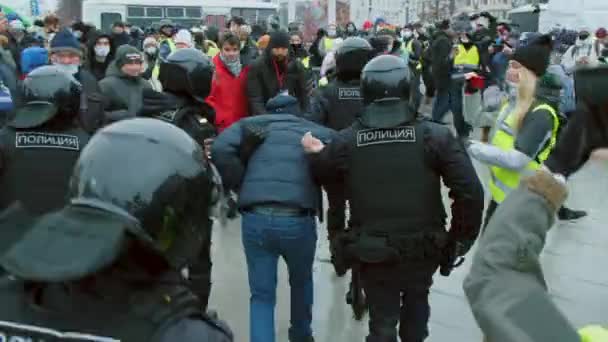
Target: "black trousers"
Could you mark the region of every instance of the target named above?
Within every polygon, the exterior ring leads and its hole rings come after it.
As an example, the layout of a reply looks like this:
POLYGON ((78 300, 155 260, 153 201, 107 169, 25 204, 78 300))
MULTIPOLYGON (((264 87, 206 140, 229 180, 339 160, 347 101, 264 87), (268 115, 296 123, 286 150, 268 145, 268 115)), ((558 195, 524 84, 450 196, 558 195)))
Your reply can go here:
POLYGON ((397 342, 396 326, 399 322, 399 336, 402 342, 423 342, 428 336, 428 322, 430 315, 430 306, 428 301, 429 291, 433 281, 432 277, 438 267, 438 260, 429 260, 422 262, 412 262, 393 265, 374 265, 364 264, 361 268, 361 275, 370 315, 369 326, 369 333, 366 342, 397 342))
POLYGON ((343 192, 340 191, 336 191, 331 188, 326 188, 329 204, 327 212, 327 227, 330 238, 335 234, 342 231, 346 228, 345 216, 346 206, 346 200, 343 192))

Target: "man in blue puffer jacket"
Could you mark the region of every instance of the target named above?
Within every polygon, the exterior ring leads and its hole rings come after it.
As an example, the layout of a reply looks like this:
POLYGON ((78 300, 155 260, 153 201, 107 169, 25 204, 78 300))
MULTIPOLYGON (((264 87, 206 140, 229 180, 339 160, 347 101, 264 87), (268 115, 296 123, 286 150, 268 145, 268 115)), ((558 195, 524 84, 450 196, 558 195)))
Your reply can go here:
POLYGON ((247 261, 250 291, 250 341, 255 342, 275 342, 274 311, 276 300, 277 272, 278 256, 283 257, 288 267, 291 290, 291 325, 289 336, 291 342, 313 342, 311 325, 312 319, 313 285, 312 270, 317 238, 315 217, 320 206, 321 193, 308 168, 308 161, 300 142, 302 136, 308 131, 326 141, 330 141, 333 131, 299 117, 299 102, 291 96, 280 95, 267 102, 266 109, 269 114, 242 119, 221 133, 215 140, 212 147, 212 158, 227 188, 240 194, 238 203, 242 216, 242 238, 247 261))

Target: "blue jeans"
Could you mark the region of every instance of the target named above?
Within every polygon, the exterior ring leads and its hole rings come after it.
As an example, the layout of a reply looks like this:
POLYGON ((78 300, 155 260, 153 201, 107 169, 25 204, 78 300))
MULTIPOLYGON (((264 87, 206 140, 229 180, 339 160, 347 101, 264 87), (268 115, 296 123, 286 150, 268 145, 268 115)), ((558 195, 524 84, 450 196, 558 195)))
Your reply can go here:
POLYGON ((471 129, 470 125, 467 124, 464 119, 462 106, 463 100, 463 82, 456 82, 452 81, 449 88, 438 89, 434 101, 432 111, 432 119, 437 122, 441 122, 448 111, 451 110, 453 115, 454 123, 457 133, 459 137, 468 137, 471 129))
POLYGON ((317 236, 315 218, 311 216, 288 217, 248 213, 244 212, 242 216, 242 238, 247 262, 249 283, 251 295, 250 300, 250 342, 275 342, 275 324, 274 311, 276 303, 277 269, 279 256, 283 257, 287 265, 291 292, 291 326, 289 330, 289 337, 291 342, 296 342, 306 340, 312 336, 312 327, 313 281, 312 270, 316 247, 317 236))

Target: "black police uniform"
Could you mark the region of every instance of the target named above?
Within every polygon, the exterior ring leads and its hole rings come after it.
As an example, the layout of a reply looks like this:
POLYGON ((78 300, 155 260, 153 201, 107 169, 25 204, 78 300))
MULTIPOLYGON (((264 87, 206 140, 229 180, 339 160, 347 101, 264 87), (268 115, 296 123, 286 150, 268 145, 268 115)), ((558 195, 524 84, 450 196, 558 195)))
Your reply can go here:
MULTIPOLYGON (((181 49, 169 55, 166 61, 161 64, 159 78, 165 92, 161 94, 153 91, 144 92, 144 106, 142 115, 153 117, 169 122, 181 128, 203 147, 207 140, 217 135, 214 125, 215 117, 215 111, 203 101, 209 95, 213 73, 213 66, 209 58, 196 49, 181 49)), ((192 288, 200 298, 206 309, 211 289, 211 234, 205 241, 199 260, 189 266, 189 279, 191 280, 192 288)))
POLYGON ((193 139, 203 145, 203 141, 216 135, 216 130, 214 126, 215 114, 214 109, 205 103, 205 99, 210 93, 213 74, 213 66, 209 58, 196 49, 181 49, 169 55, 166 62, 161 63, 159 74, 159 80, 162 84, 164 93, 159 93, 152 91, 144 91, 144 104, 140 116, 148 116, 158 118, 172 123, 186 131, 193 139))
MULTIPOLYGON (((323 87, 319 88, 312 101, 310 120, 335 130, 341 130, 349 127, 362 112, 364 108, 360 91, 360 77, 361 71, 367 62, 371 59, 372 47, 366 40, 356 37, 352 37, 345 40, 336 53, 336 78, 323 87)), ((331 241, 335 234, 344 230, 345 226, 345 218, 346 196, 343 189, 338 186, 328 184, 324 187, 327 192, 329 205, 327 213, 327 227, 331 241)))
POLYGON ((75 79, 53 66, 47 66, 35 69, 24 81, 23 93, 25 105, 18 109, 15 118, 0 131, 0 195, 0 210, 5 208, 15 201, 20 201, 31 214, 38 215, 62 207, 65 201, 69 178, 79 154, 89 139, 89 135, 75 124, 79 111, 81 88, 75 79))
POLYGON ((416 117, 413 110, 408 108, 409 88, 409 70, 404 61, 394 56, 380 56, 369 62, 362 72, 362 93, 366 107, 360 118, 349 128, 341 132, 338 138, 324 148, 320 154, 311 156, 315 174, 323 183, 343 179, 350 195, 353 231, 341 238, 346 258, 352 258, 359 267, 370 314, 370 333, 366 341, 397 341, 395 327, 400 320, 400 337, 403 342, 422 342, 428 335, 427 324, 430 313, 428 297, 433 275, 439 265, 445 262, 447 247, 458 243, 464 246, 458 254, 463 255, 476 237, 480 226, 483 207, 483 191, 474 169, 464 149, 446 127, 416 117), (450 189, 450 196, 453 200, 451 230, 445 231, 446 216, 441 197, 441 179, 450 189))
POLYGON ((59 341, 199 341, 227 342, 233 339, 227 327, 205 315, 201 304, 180 271, 197 258, 209 233, 208 209, 214 200, 214 187, 208 162, 203 158, 201 147, 180 129, 156 119, 133 119, 121 121, 98 131, 83 151, 75 167, 69 193, 70 205, 32 221, 23 210, 14 206, 4 213, 0 229, 0 263, 14 278, 0 278, 0 338, 6 340, 59 341), (22 235, 13 234, 17 230, 25 231, 22 235))

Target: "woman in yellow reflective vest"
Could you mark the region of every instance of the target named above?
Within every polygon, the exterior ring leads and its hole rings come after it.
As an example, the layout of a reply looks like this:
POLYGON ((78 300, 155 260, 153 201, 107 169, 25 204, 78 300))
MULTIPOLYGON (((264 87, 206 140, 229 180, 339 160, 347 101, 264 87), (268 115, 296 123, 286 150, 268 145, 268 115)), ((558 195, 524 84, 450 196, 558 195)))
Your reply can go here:
POLYGON ((492 197, 486 212, 486 224, 496 208, 512 190, 518 187, 521 175, 528 170, 537 170, 547 158, 555 145, 559 126, 558 108, 561 85, 558 77, 549 74, 545 75, 549 63, 550 51, 548 47, 537 44, 532 44, 518 49, 510 62, 507 76, 510 86, 517 89, 516 101, 507 103, 503 106, 493 129, 491 144, 472 142, 469 149, 471 156, 489 166, 491 176, 489 187, 492 197), (544 96, 547 90, 554 95, 556 91, 558 96, 544 96), (541 88, 544 94, 538 93, 541 88))

